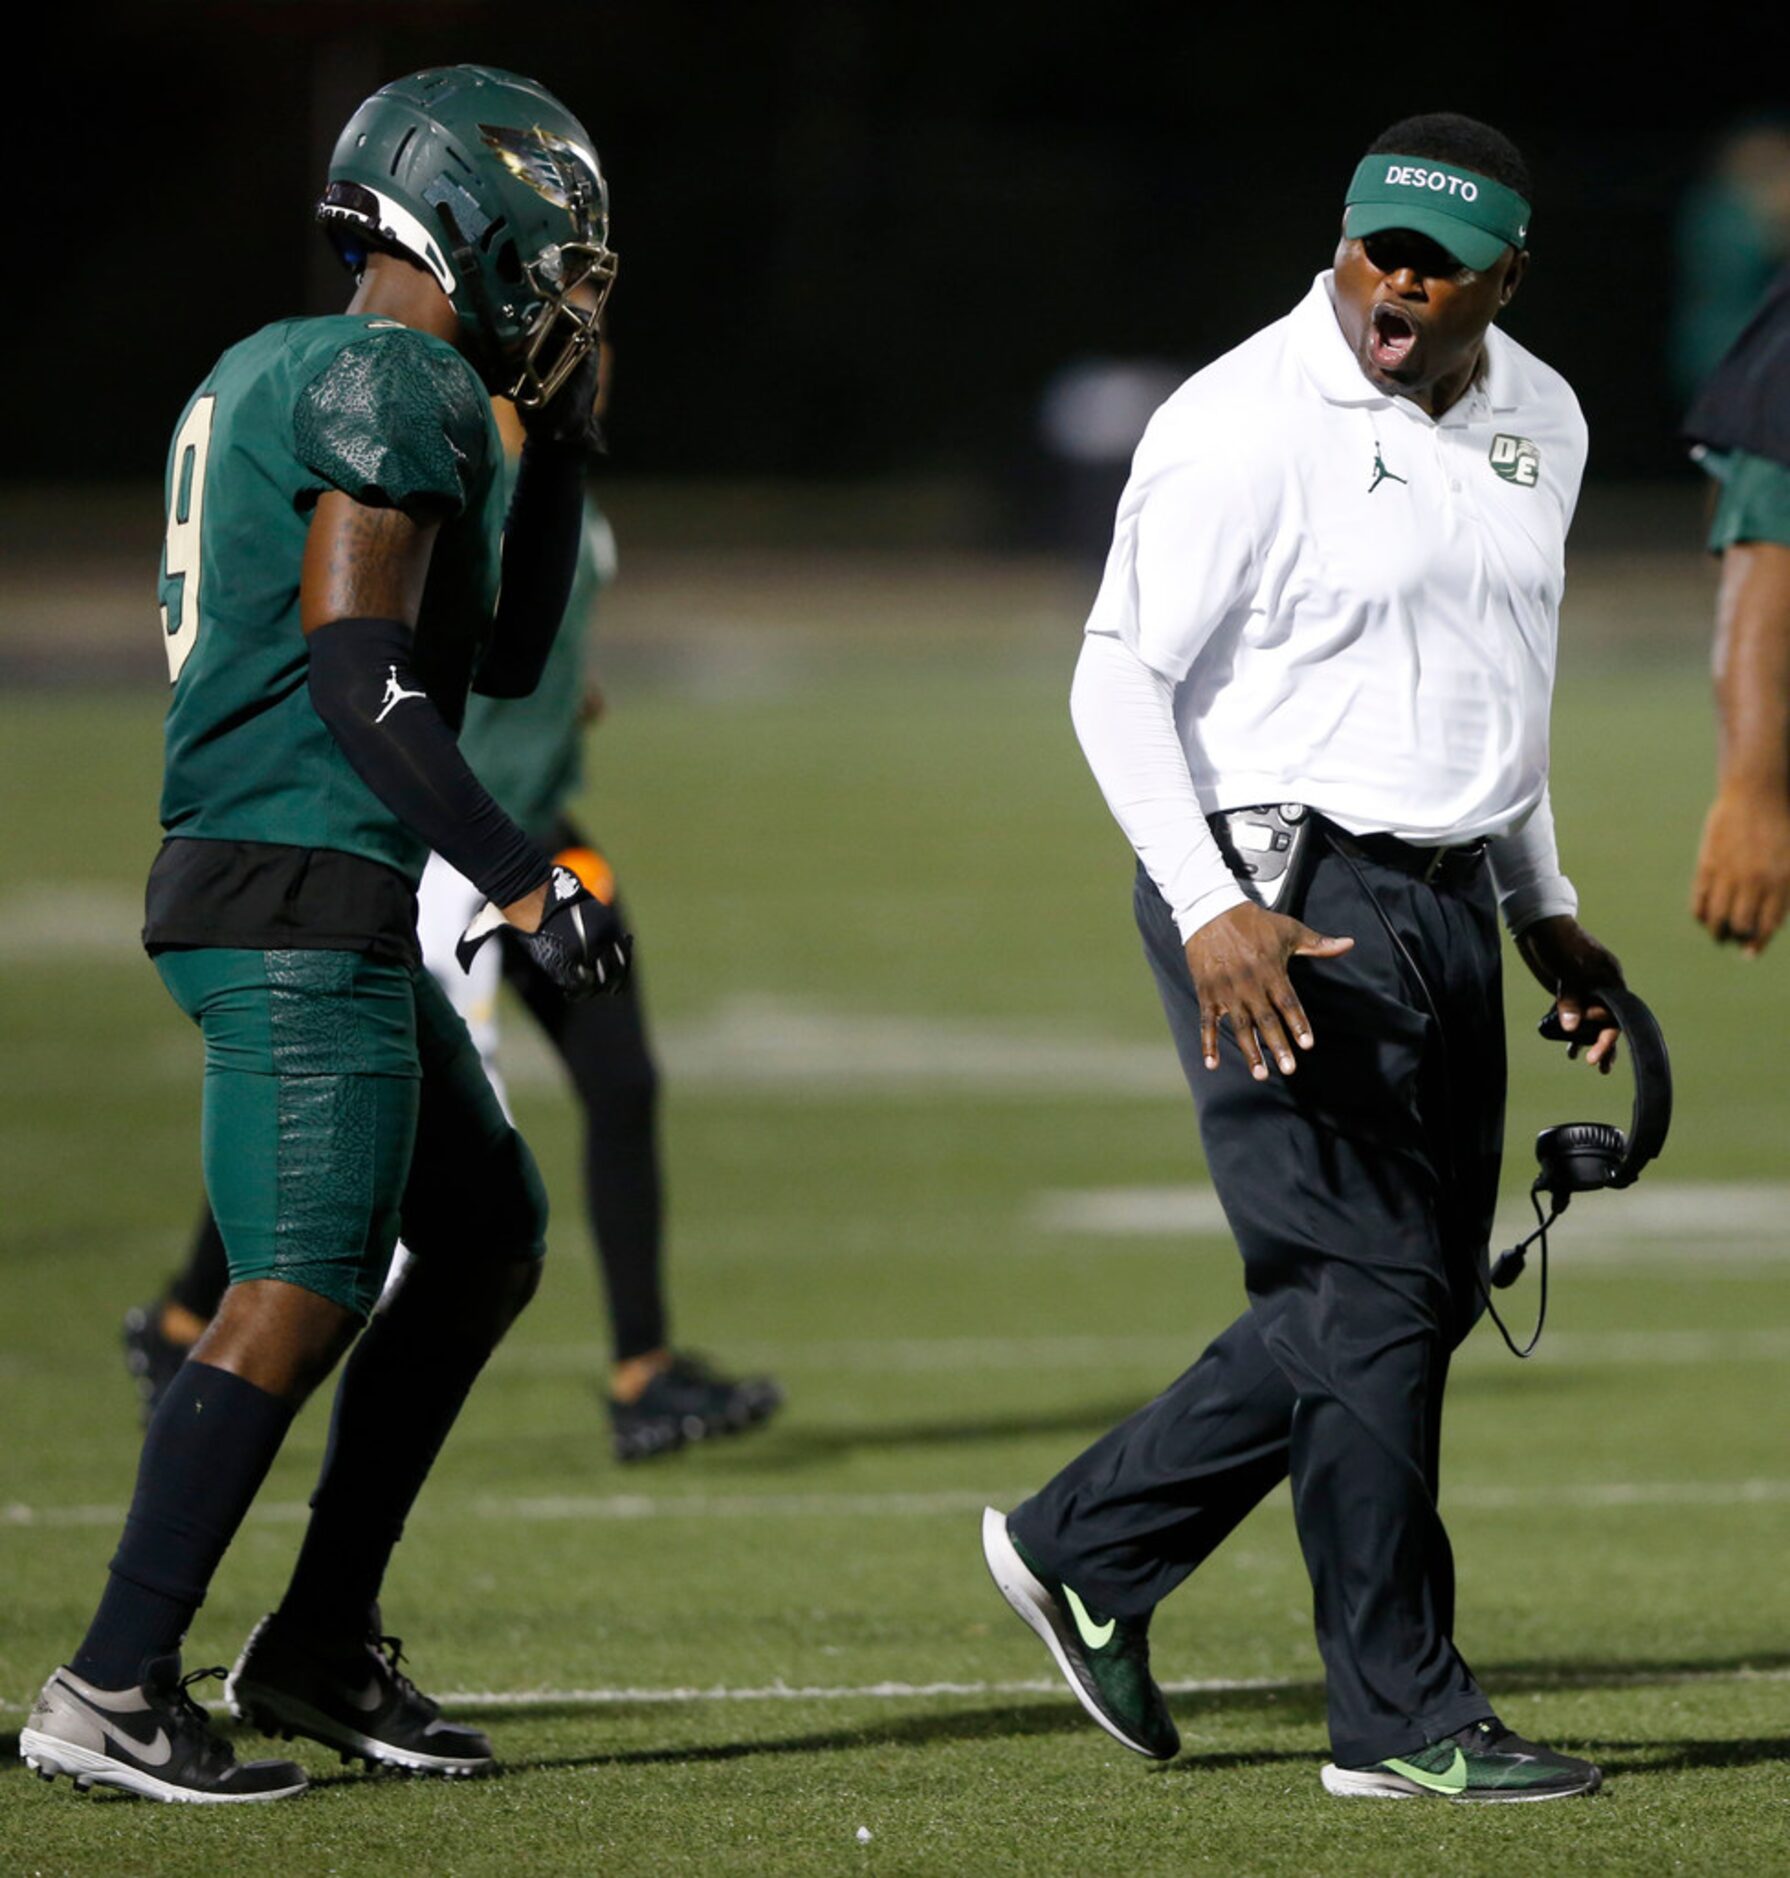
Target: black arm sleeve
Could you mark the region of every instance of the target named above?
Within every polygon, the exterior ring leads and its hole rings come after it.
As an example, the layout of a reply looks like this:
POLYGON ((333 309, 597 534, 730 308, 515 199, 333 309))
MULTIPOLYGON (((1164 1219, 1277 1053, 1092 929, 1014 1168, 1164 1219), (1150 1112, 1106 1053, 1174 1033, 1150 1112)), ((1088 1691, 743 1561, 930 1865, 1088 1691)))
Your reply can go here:
POLYGON ((503 698, 528 696, 536 689, 563 618, 574 581, 583 522, 583 454, 560 445, 543 445, 531 439, 523 448, 505 526, 502 553, 502 583, 491 642, 473 683, 480 695, 503 698))
POLYGON ((310 701, 360 777, 388 808, 497 905, 508 906, 545 882, 553 871, 550 858, 505 814, 466 764, 445 721, 410 671, 411 630, 400 621, 381 618, 343 618, 329 622, 308 636, 310 701))

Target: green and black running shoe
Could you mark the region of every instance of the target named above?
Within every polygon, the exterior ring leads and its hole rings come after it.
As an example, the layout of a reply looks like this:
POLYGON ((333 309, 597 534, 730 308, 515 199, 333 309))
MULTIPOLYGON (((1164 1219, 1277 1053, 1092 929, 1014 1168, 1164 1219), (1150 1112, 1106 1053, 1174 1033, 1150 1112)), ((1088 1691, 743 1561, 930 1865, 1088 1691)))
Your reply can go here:
POLYGON ((1404 1758, 1389 1758, 1367 1768, 1347 1769, 1328 1764, 1321 1772, 1325 1791, 1337 1796, 1398 1798, 1436 1796, 1463 1802, 1535 1802, 1592 1794, 1602 1786, 1601 1769, 1587 1761, 1564 1755, 1521 1738, 1494 1718, 1477 1722, 1404 1758))
POLYGON ((1129 1749, 1154 1760, 1169 1760, 1179 1752, 1180 1738, 1163 1696, 1149 1671, 1147 1624, 1106 1617, 1088 1605, 1070 1586, 1044 1572, 1021 1548, 1009 1532, 1005 1514, 986 1507, 981 1527, 984 1556, 993 1581, 1011 1606, 1044 1643, 1085 1710, 1107 1732, 1129 1749))

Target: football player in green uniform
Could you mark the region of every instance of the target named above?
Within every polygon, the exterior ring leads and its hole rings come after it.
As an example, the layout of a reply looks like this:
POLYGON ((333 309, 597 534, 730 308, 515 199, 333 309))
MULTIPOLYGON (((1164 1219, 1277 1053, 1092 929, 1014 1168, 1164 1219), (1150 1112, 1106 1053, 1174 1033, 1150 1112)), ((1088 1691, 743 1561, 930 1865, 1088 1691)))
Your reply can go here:
POLYGON ((1701 391, 1684 427, 1702 466, 1719 485, 1707 547, 1721 558, 1714 664, 1719 737, 1719 788, 1705 819, 1693 886, 1692 913, 1718 943, 1738 944, 1749 958, 1761 955, 1790 913, 1790 267, 1786 267, 1701 391))
MULTIPOLYGON (((423 960, 463 1017, 501 1097, 497 1066, 499 985, 507 980, 564 1064, 581 1108, 586 1203, 608 1303, 613 1352, 607 1392, 614 1452, 625 1463, 673 1453, 693 1441, 760 1427, 782 1402, 781 1389, 767 1376, 731 1376, 670 1343, 662 1261, 663 1211, 657 1132, 657 1075, 637 978, 616 997, 569 1004, 521 946, 500 935, 463 973, 455 957, 456 942, 481 903, 478 889, 440 855, 431 855, 418 889, 418 934, 423 960)), ((535 691, 525 698, 470 697, 458 742, 462 756, 505 811, 627 924, 609 859, 570 821, 567 807, 581 785, 584 724, 597 710, 585 677, 582 627, 614 568, 614 539, 598 506, 587 497, 583 536, 567 614, 535 691)), ((229 1280, 227 1253, 209 1208, 199 1222, 184 1266, 161 1299, 127 1313, 123 1344, 149 1414, 212 1317, 229 1280)), ((494 404, 507 474, 513 478, 526 439, 512 405, 500 399, 494 404)), ((603 344, 599 380, 606 384, 609 347, 603 344)))
POLYGON ((494 1765, 484 1736, 449 1722, 401 1671, 377 1607, 382 1578, 408 1511, 480 1367, 537 1284, 546 1204, 531 1157, 493 1094, 465 1026, 419 960, 413 891, 429 851, 444 854, 488 900, 461 950, 501 924, 569 997, 619 988, 631 946, 614 915, 496 805, 454 747, 467 690, 524 694, 536 683, 565 607, 577 551, 600 310, 614 275, 603 177, 584 127, 538 84, 486 67, 417 73, 374 94, 343 130, 318 213, 359 284, 345 315, 277 322, 224 353, 185 410, 170 450, 161 599, 171 677, 162 814, 167 837, 149 876, 145 940, 164 981, 205 1042, 202 1160, 233 1283, 147 1428, 134 1497, 98 1609, 76 1654, 48 1679, 19 1742, 37 1772, 183 1802, 268 1800, 304 1790, 294 1763, 237 1764, 179 1673, 184 1634, 299 1405, 349 1349, 308 1529, 283 1603, 257 1625, 226 1684, 232 1707, 262 1731, 307 1735, 369 1762, 455 1776, 494 1765), (511 397, 529 431, 497 555, 500 455, 487 393, 511 397), (413 1264, 364 1332, 401 1229, 413 1264))

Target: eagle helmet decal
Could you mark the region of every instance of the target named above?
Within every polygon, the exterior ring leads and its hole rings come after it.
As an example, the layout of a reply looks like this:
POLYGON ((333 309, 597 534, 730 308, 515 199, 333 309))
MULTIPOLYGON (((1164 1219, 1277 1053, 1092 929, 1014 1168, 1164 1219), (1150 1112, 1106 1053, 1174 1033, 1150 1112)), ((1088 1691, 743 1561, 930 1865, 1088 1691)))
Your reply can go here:
POLYGON ((602 236, 606 193, 595 154, 565 137, 536 127, 519 129, 481 123, 480 137, 506 171, 552 206, 568 211, 582 236, 602 236))

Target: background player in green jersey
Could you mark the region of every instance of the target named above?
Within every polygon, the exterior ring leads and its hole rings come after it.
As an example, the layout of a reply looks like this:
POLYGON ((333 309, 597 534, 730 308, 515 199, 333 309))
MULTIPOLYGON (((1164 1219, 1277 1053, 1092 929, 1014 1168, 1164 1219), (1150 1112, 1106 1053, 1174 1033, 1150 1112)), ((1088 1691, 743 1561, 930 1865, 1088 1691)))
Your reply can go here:
POLYGON ((1702 464, 1720 485, 1707 546, 1722 558, 1714 658, 1719 732, 1719 787, 1704 824, 1692 891, 1692 913, 1718 942, 1737 944, 1752 958, 1762 953, 1790 912, 1790 269, 1781 273, 1692 406, 1685 427, 1702 464))
MULTIPOLYGON (((676 1451, 692 1440, 760 1426, 782 1401, 777 1385, 763 1377, 732 1378, 670 1345, 662 1262, 663 1210, 657 1135, 657 1071, 649 1045, 638 978, 614 998, 569 1003, 518 945, 486 948, 461 972, 454 946, 480 904, 478 889, 437 854, 426 866, 418 891, 418 934, 424 961, 465 1020, 496 1088, 499 979, 507 979, 566 1066, 582 1108, 585 1195, 608 1304, 612 1344, 608 1399, 615 1453, 625 1462, 676 1451)), ((525 699, 470 697, 459 738, 460 752, 503 809, 627 924, 609 861, 568 818, 568 804, 582 783, 582 729, 597 710, 586 680, 583 626, 614 567, 614 539, 596 502, 587 497, 579 558, 566 618, 535 691, 525 699)), ((125 1350, 149 1412, 216 1310, 229 1276, 223 1239, 208 1208, 199 1223, 185 1265, 160 1299, 127 1313, 125 1350)), ((507 475, 513 475, 525 438, 512 407, 501 399, 494 406, 507 475)), ((603 343, 599 378, 606 385, 609 347, 603 343)))
POLYGON ((277 322, 224 353, 185 410, 170 450, 162 601, 171 677, 162 814, 167 837, 149 877, 145 939, 165 984, 204 1036, 203 1168, 233 1279, 220 1309, 150 1420, 129 1513, 102 1599, 77 1653, 45 1683, 19 1744, 36 1771, 180 1801, 262 1801, 303 1791, 304 1773, 287 1761, 238 1765, 181 1678, 179 1645, 299 1406, 349 1348, 309 1526, 283 1603, 256 1627, 226 1686, 239 1717, 410 1771, 467 1775, 493 1765, 484 1736, 449 1723, 401 1672, 377 1606, 383 1573, 415 1497, 484 1360, 536 1287, 547 1209, 531 1156, 502 1111, 465 1026, 419 960, 413 892, 429 851, 446 855, 488 899, 480 930, 507 922, 536 964, 572 997, 621 986, 631 949, 614 915, 499 808, 453 744, 469 686, 515 696, 534 688, 564 613, 576 558, 602 304, 613 277, 603 177, 584 127, 539 85, 485 67, 420 72, 375 94, 343 130, 319 212, 359 285, 346 315, 277 322), (499 546, 503 475, 488 393, 514 400, 528 433, 499 546), (414 1262, 364 1333, 401 1228, 414 1262))

